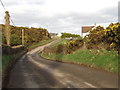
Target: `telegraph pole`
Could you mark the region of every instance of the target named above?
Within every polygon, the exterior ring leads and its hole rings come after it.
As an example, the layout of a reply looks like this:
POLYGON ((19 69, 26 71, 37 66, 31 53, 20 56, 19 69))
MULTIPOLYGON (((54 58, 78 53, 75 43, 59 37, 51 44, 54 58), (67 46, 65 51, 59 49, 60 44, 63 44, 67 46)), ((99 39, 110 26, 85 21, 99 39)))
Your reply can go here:
POLYGON ((6 11, 5 14, 5 34, 7 45, 10 46, 10 38, 11 34, 10 25, 10 16, 8 11, 6 11))
POLYGON ((24 47, 24 29, 22 29, 22 44, 24 47))

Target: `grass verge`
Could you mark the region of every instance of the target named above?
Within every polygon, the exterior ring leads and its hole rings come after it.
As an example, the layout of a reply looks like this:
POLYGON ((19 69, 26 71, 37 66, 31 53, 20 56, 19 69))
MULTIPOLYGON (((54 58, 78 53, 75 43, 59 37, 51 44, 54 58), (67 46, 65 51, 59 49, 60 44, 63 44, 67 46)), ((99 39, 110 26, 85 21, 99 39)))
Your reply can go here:
POLYGON ((68 41, 70 40, 62 39, 58 42, 50 45, 49 47, 53 47, 57 46, 61 44, 67 44, 65 43, 70 42, 68 41))
POLYGON ((50 39, 49 40, 45 40, 40 42, 36 44, 31 44, 33 45, 28 46, 28 49, 33 48, 35 47, 44 45, 51 42, 52 41, 54 40, 50 39))
POLYGON ((2 58, 2 80, 3 78, 2 82, 2 86, 3 88, 7 87, 8 82, 9 78, 9 74, 11 70, 14 66, 14 65, 19 58, 24 54, 27 52, 25 50, 18 53, 9 55, 3 55, 2 58))
MULTIPOLYGON (((1 86, 6 87, 7 87, 7 85, 9 78, 8 80, 10 71, 12 69, 15 64, 15 63, 21 56, 25 54, 27 50, 26 49, 18 53, 14 54, 2 55, 2 71, 3 75, 2 73, 3 82, 2 80, 3 85, 1 86)), ((28 47, 28 49, 32 49, 39 46, 46 44, 54 40, 49 39, 51 40, 41 41, 40 43, 34 44, 28 47)))
POLYGON ((54 54, 46 55, 45 53, 41 53, 41 56, 48 59, 54 60, 58 60, 64 62, 69 62, 77 64, 82 64, 87 65, 91 67, 104 69, 105 70, 111 72, 117 73, 118 71, 118 55, 116 51, 99 50, 91 50, 81 49, 79 50, 78 50, 72 54, 66 54, 68 55, 62 54, 54 54))
POLYGON ((10 66, 11 66, 12 63, 16 61, 15 60, 22 56, 26 51, 25 50, 18 53, 9 55, 3 55, 2 58, 2 69, 4 73, 4 70, 10 66))

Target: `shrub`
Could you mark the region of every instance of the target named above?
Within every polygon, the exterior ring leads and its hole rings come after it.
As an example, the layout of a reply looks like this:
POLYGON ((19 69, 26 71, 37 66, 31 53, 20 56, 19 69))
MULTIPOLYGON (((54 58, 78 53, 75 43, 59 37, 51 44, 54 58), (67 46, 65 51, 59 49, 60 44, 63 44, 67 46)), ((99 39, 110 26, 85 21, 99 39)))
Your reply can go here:
POLYGON ((66 49, 67 47, 66 53, 70 54, 71 53, 75 51, 81 47, 83 46, 83 39, 82 38, 75 40, 71 41, 66 44, 66 49))
POLYGON ((50 47, 45 47, 43 51, 41 52, 44 53, 47 55, 54 54, 65 54, 66 52, 66 46, 63 44, 59 44, 58 46, 50 47))
POLYGON ((61 38, 67 38, 74 37, 72 38, 76 37, 80 37, 80 35, 67 33, 62 33, 61 38))
POLYGON ((21 45, 22 44, 22 40, 21 37, 20 39, 18 35, 14 34, 12 34, 11 37, 11 45, 13 46, 17 45, 21 45))

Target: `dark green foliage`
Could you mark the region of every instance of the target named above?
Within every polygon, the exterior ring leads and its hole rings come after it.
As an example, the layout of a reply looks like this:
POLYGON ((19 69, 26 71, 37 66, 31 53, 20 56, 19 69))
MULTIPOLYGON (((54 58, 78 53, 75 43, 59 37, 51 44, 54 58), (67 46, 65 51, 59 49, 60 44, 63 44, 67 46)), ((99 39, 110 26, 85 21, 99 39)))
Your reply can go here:
POLYGON ((11 37, 11 44, 12 46, 21 45, 22 44, 21 39, 20 37, 19 39, 19 36, 15 34, 12 34, 11 37))
POLYGON ((67 33, 62 33, 61 38, 70 38, 71 37, 75 38, 76 37, 80 37, 80 35, 67 33))

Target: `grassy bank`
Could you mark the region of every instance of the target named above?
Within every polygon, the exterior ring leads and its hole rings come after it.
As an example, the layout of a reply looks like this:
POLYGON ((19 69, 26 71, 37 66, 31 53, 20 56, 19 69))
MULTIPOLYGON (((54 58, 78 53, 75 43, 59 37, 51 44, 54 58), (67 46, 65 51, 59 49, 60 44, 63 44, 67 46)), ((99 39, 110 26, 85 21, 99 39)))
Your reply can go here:
POLYGON ((54 40, 50 39, 49 40, 45 40, 40 42, 36 44, 31 44, 33 45, 28 46, 28 49, 33 48, 39 46, 44 45, 51 42, 52 41, 54 40))
POLYGON ((69 42, 69 40, 63 39, 60 40, 60 41, 49 46, 49 47, 53 47, 57 46, 61 44, 67 44, 65 43, 69 42))
MULTIPOLYGON (((27 50, 26 49, 24 50, 14 54, 3 54, 2 57, 2 71, 3 75, 2 73, 3 83, 3 87, 5 87, 6 86, 8 82, 7 81, 9 74, 8 76, 9 72, 15 63, 17 59, 18 60, 27 50)), ((32 49, 38 46, 40 46, 48 43, 54 40, 49 39, 51 40, 41 41, 40 43, 34 44, 28 47, 30 48, 27 49, 32 49)))
POLYGON ((9 67, 9 64, 13 61, 14 57, 13 55, 3 55, 2 58, 2 67, 3 71, 8 65, 9 67))
MULTIPOLYGON (((2 68, 3 70, 9 66, 10 66, 13 61, 17 58, 21 56, 20 55, 26 50, 19 52, 20 53, 13 54, 9 55, 11 54, 5 55, 3 55, 2 58, 2 68)), ((29 49, 39 46, 46 44, 52 41, 50 38, 49 40, 43 41, 39 42, 41 43, 34 44, 28 47, 29 49)))
POLYGON ((62 54, 53 54, 47 55, 44 53, 41 54, 41 56, 46 58, 48 59, 57 60, 65 62, 70 62, 78 64, 83 64, 88 65, 92 67, 99 68, 101 68, 108 71, 113 72, 118 72, 118 56, 116 51, 99 50, 91 50, 81 49, 79 50, 78 50, 72 54, 66 54, 68 55, 62 54))
POLYGON ((4 73, 4 70, 10 66, 11 66, 12 63, 14 63, 14 61, 23 55, 26 51, 25 50, 18 53, 9 55, 3 55, 2 58, 2 69, 4 73))

